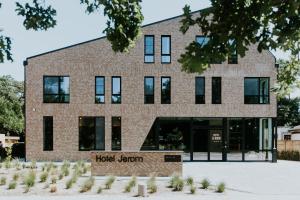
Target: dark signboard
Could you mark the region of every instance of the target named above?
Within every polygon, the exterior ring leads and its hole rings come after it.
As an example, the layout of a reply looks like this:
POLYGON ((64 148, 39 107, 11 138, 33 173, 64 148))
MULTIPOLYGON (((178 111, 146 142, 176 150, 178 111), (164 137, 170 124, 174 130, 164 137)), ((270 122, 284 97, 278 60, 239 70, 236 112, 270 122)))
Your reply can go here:
POLYGON ((167 162, 181 162, 181 155, 164 155, 164 161, 167 162))

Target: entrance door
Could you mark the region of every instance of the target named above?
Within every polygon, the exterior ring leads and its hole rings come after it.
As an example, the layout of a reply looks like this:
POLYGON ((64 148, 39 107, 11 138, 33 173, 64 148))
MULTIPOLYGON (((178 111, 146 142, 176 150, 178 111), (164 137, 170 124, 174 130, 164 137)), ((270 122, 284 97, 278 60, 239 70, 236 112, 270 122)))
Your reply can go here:
POLYGON ((208 150, 209 134, 207 129, 196 129, 198 130, 193 130, 192 135, 192 147, 191 151, 192 155, 192 160, 197 161, 201 161, 201 160, 205 161, 208 160, 208 150))

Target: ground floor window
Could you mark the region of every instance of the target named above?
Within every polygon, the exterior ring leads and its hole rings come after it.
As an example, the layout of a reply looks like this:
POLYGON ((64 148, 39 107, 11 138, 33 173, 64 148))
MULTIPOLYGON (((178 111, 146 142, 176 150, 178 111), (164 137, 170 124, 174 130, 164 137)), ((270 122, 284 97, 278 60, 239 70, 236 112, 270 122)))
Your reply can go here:
POLYGON ((46 151, 52 151, 53 149, 53 117, 51 116, 44 116, 43 119, 43 150, 46 151))
POLYGON ((112 150, 121 150, 121 117, 112 117, 112 150))
POLYGON ((87 150, 85 151, 92 150, 105 150, 105 118, 103 117, 79 117, 79 150, 87 150))

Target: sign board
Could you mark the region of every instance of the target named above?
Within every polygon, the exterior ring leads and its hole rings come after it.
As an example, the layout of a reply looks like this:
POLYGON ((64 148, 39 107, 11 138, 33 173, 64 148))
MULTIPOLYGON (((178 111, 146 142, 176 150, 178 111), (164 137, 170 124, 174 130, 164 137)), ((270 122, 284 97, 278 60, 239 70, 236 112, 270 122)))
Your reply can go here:
POLYGON ((119 152, 92 152, 91 155, 92 166, 91 167, 91 172, 93 176, 104 176, 108 175, 125 176, 133 176, 131 175, 140 176, 149 176, 154 173, 157 176, 169 176, 175 173, 181 175, 182 173, 182 152, 168 151, 156 151, 126 152, 119 152))

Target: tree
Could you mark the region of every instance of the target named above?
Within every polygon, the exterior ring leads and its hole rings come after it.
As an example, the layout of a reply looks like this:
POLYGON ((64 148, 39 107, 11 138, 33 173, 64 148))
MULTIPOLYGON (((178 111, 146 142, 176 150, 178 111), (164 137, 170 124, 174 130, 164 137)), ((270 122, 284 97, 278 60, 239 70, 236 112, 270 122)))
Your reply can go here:
POLYGON ((288 98, 280 98, 278 101, 278 106, 277 110, 278 116, 277 120, 278 126, 293 126, 300 125, 300 98, 296 98, 292 99, 288 98))
MULTIPOLYGON (((183 8, 184 16, 180 29, 183 33, 187 32, 190 26, 198 26, 202 31, 204 35, 210 38, 204 46, 192 41, 186 48, 186 51, 179 60, 182 65, 182 70, 188 72, 197 72, 201 73, 210 67, 210 62, 215 61, 219 62, 223 61, 234 52, 243 58, 250 44, 257 44, 258 51, 279 49, 290 52, 293 58, 299 56, 300 48, 300 0, 294 0, 285 1, 279 0, 211 0, 211 7, 201 11, 201 15, 193 17, 189 6, 187 5, 183 8)), ((107 27, 104 31, 112 45, 112 49, 116 52, 126 52, 133 46, 141 31, 141 26, 143 19, 140 4, 142 0, 80 0, 80 3, 86 6, 87 13, 98 12, 104 6, 104 13, 108 18, 107 27)), ((55 26, 57 21, 55 19, 56 13, 55 9, 50 6, 46 6, 46 0, 32 0, 32 4, 27 3, 24 5, 16 2, 16 10, 17 14, 24 17, 24 25, 26 29, 41 30, 46 30, 55 26)), ((12 60, 11 51, 11 42, 9 37, 0 36, 0 62, 4 62, 4 57, 8 60, 12 60)), ((292 79, 282 80, 287 86, 292 79)), ((293 67, 300 69, 299 64, 293 67)))
POLYGON ((19 82, 15 80, 10 76, 1 76, 0 79, 0 133, 9 133, 13 135, 19 134, 24 132, 24 89, 23 82, 19 82))

